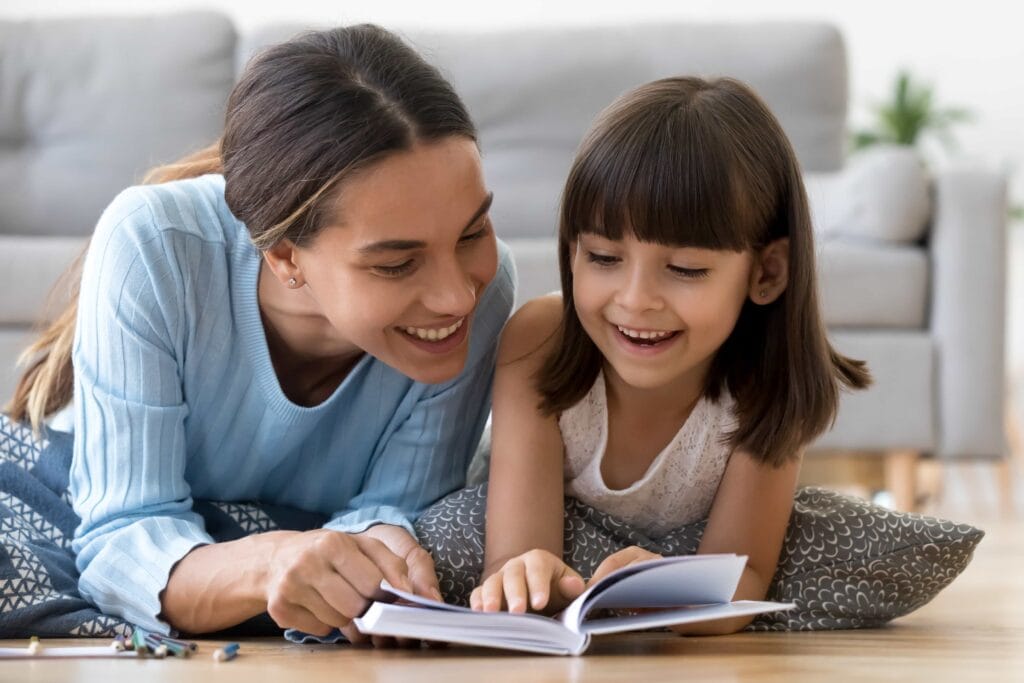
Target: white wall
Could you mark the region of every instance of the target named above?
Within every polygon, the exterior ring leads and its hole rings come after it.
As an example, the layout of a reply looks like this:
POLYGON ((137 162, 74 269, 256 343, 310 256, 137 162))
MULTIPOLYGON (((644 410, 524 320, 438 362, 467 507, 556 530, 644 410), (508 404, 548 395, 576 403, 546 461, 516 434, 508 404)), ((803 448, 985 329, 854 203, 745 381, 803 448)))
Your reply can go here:
POLYGON ((821 19, 837 24, 846 37, 850 59, 852 122, 863 122, 868 103, 885 97, 895 71, 903 65, 935 85, 942 103, 970 107, 977 118, 958 130, 961 159, 1014 171, 1012 195, 1024 204, 1024 40, 1021 36, 1021 12, 1011 3, 987 0, 953 4, 915 0, 834 0, 774 0, 770 3, 756 0, 632 0, 612 3, 595 0, 518 0, 496 3, 492 0, 347 0, 209 0, 205 3, 188 0, 94 0, 86 4, 79 0, 2 0, 0 18, 35 18, 107 13, 134 13, 200 7, 217 8, 231 15, 243 30, 279 20, 339 23, 370 21, 400 29, 445 27, 460 30, 498 29, 516 26, 598 24, 643 21, 696 20, 821 19))

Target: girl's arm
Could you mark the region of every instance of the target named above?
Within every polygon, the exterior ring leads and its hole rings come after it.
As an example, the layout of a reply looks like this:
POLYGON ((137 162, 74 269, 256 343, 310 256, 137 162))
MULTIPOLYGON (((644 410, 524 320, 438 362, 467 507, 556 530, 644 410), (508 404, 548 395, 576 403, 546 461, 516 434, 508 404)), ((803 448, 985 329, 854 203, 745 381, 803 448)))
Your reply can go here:
MULTIPOLYGON (((763 600, 774 576, 792 507, 801 458, 796 458, 778 468, 758 463, 748 452, 736 451, 731 457, 715 497, 698 553, 734 553, 748 556, 748 560, 733 600, 763 600)), ((687 634, 706 635, 733 633, 745 627, 754 617, 741 617, 685 627, 679 631, 687 634)))
POLYGON ((474 597, 474 606, 500 610, 503 597, 511 610, 520 611, 526 607, 527 585, 531 605, 536 609, 547 605, 552 585, 562 589, 561 578, 571 583, 570 593, 583 589, 582 580, 561 563, 563 547, 563 446, 556 416, 542 416, 538 410, 540 396, 535 387, 535 376, 553 347, 558 343, 562 304, 559 296, 545 296, 527 303, 509 320, 500 342, 493 398, 492 448, 487 509, 484 579, 503 573, 483 585, 474 597), (522 556, 522 562, 508 562, 522 556))

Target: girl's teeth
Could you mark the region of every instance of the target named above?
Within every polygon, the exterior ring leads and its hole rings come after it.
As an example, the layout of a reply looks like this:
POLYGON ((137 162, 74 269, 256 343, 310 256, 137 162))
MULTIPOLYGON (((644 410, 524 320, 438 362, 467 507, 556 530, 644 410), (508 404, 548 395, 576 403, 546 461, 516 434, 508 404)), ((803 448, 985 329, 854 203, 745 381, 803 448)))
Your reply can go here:
POLYGON ((429 341, 440 341, 447 338, 461 327, 465 319, 463 318, 447 328, 434 329, 411 327, 411 326, 403 328, 406 333, 421 339, 429 341))
POLYGON ((617 329, 623 334, 628 337, 647 340, 664 338, 672 334, 672 331, 639 331, 617 326, 617 329))

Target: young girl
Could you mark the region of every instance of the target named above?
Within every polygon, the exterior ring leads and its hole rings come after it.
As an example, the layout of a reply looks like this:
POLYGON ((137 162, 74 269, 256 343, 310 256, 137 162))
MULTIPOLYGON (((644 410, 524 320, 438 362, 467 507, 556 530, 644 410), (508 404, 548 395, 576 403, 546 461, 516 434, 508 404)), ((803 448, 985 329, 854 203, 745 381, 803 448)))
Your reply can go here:
MULTIPOLYGON (((614 516, 653 537, 697 520, 709 519, 698 552, 747 554, 749 560, 734 598, 762 600, 773 577, 789 517, 802 449, 834 420, 840 385, 863 389, 870 381, 863 363, 839 356, 828 343, 818 308, 811 223, 796 158, 778 122, 751 89, 732 79, 671 78, 650 83, 623 96, 602 113, 581 146, 568 178, 562 202, 559 243, 562 295, 532 300, 513 316, 502 337, 495 383, 492 455, 487 510, 484 580, 470 598, 475 610, 555 610, 584 590, 585 580, 563 561, 563 498, 566 494, 614 516)), ((656 556, 635 546, 606 557, 590 579, 594 581, 624 565, 656 556)), ((732 632, 750 619, 705 625, 699 632, 732 632)))

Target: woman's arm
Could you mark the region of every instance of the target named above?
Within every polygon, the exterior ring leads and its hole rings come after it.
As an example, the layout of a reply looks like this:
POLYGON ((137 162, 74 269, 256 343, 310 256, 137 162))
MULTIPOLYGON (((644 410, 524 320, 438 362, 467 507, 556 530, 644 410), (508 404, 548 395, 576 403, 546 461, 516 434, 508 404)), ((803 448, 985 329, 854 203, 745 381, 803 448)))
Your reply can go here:
MULTIPOLYGON (((746 452, 738 451, 732 454, 714 501, 698 553, 734 553, 749 556, 733 600, 763 600, 774 576, 791 511, 801 459, 797 458, 777 468, 761 464, 746 452)), ((741 617, 686 627, 678 632, 696 635, 709 635, 733 633, 745 627, 754 617, 741 617)))
POLYGON ((180 271, 207 267, 209 263, 182 258, 173 231, 162 230, 142 189, 123 192, 100 219, 85 262, 73 356, 75 368, 75 444, 69 484, 74 506, 82 521, 73 540, 81 593, 104 611, 154 631, 166 632, 174 627, 197 633, 226 627, 269 609, 282 626, 310 627, 316 633, 344 624, 360 613, 384 576, 406 586, 404 563, 375 538, 355 539, 339 532, 278 533, 216 546, 192 506, 191 490, 186 477, 187 449, 184 425, 189 412, 181 383, 182 350, 190 329, 180 271))
POLYGON ((527 598, 535 609, 549 605, 550 593, 561 578, 570 579, 572 593, 582 590, 582 581, 562 564, 564 492, 563 475, 563 445, 556 416, 542 416, 537 409, 541 397, 535 387, 535 375, 558 340, 562 304, 559 296, 548 296, 528 302, 509 321, 500 344, 493 399, 492 445, 487 506, 484 583, 473 599, 474 606, 499 610, 505 598, 511 610, 525 609, 527 598), (520 563, 506 563, 532 550, 520 563), (493 576, 505 567, 504 576, 493 576))
POLYGON ((74 447, 69 487, 74 509, 81 519, 73 541, 81 593, 106 613, 118 615, 150 630, 167 631, 168 625, 160 621, 159 593, 165 588, 171 568, 193 548, 212 542, 199 515, 192 510, 191 490, 184 476, 186 456, 184 424, 188 414, 180 381, 180 349, 187 323, 183 316, 182 294, 172 247, 159 228, 144 191, 136 188, 123 192, 103 214, 94 233, 84 265, 73 353, 75 389, 74 447))
POLYGON ((265 611, 282 627, 295 628, 318 635, 325 635, 334 627, 346 628, 352 618, 362 613, 376 594, 382 577, 403 590, 411 590, 406 563, 380 540, 365 534, 352 535, 325 529, 304 532, 278 531, 253 535, 233 541, 202 546, 189 553, 175 566, 162 596, 163 618, 179 630, 191 633, 211 632, 232 626, 265 611))

